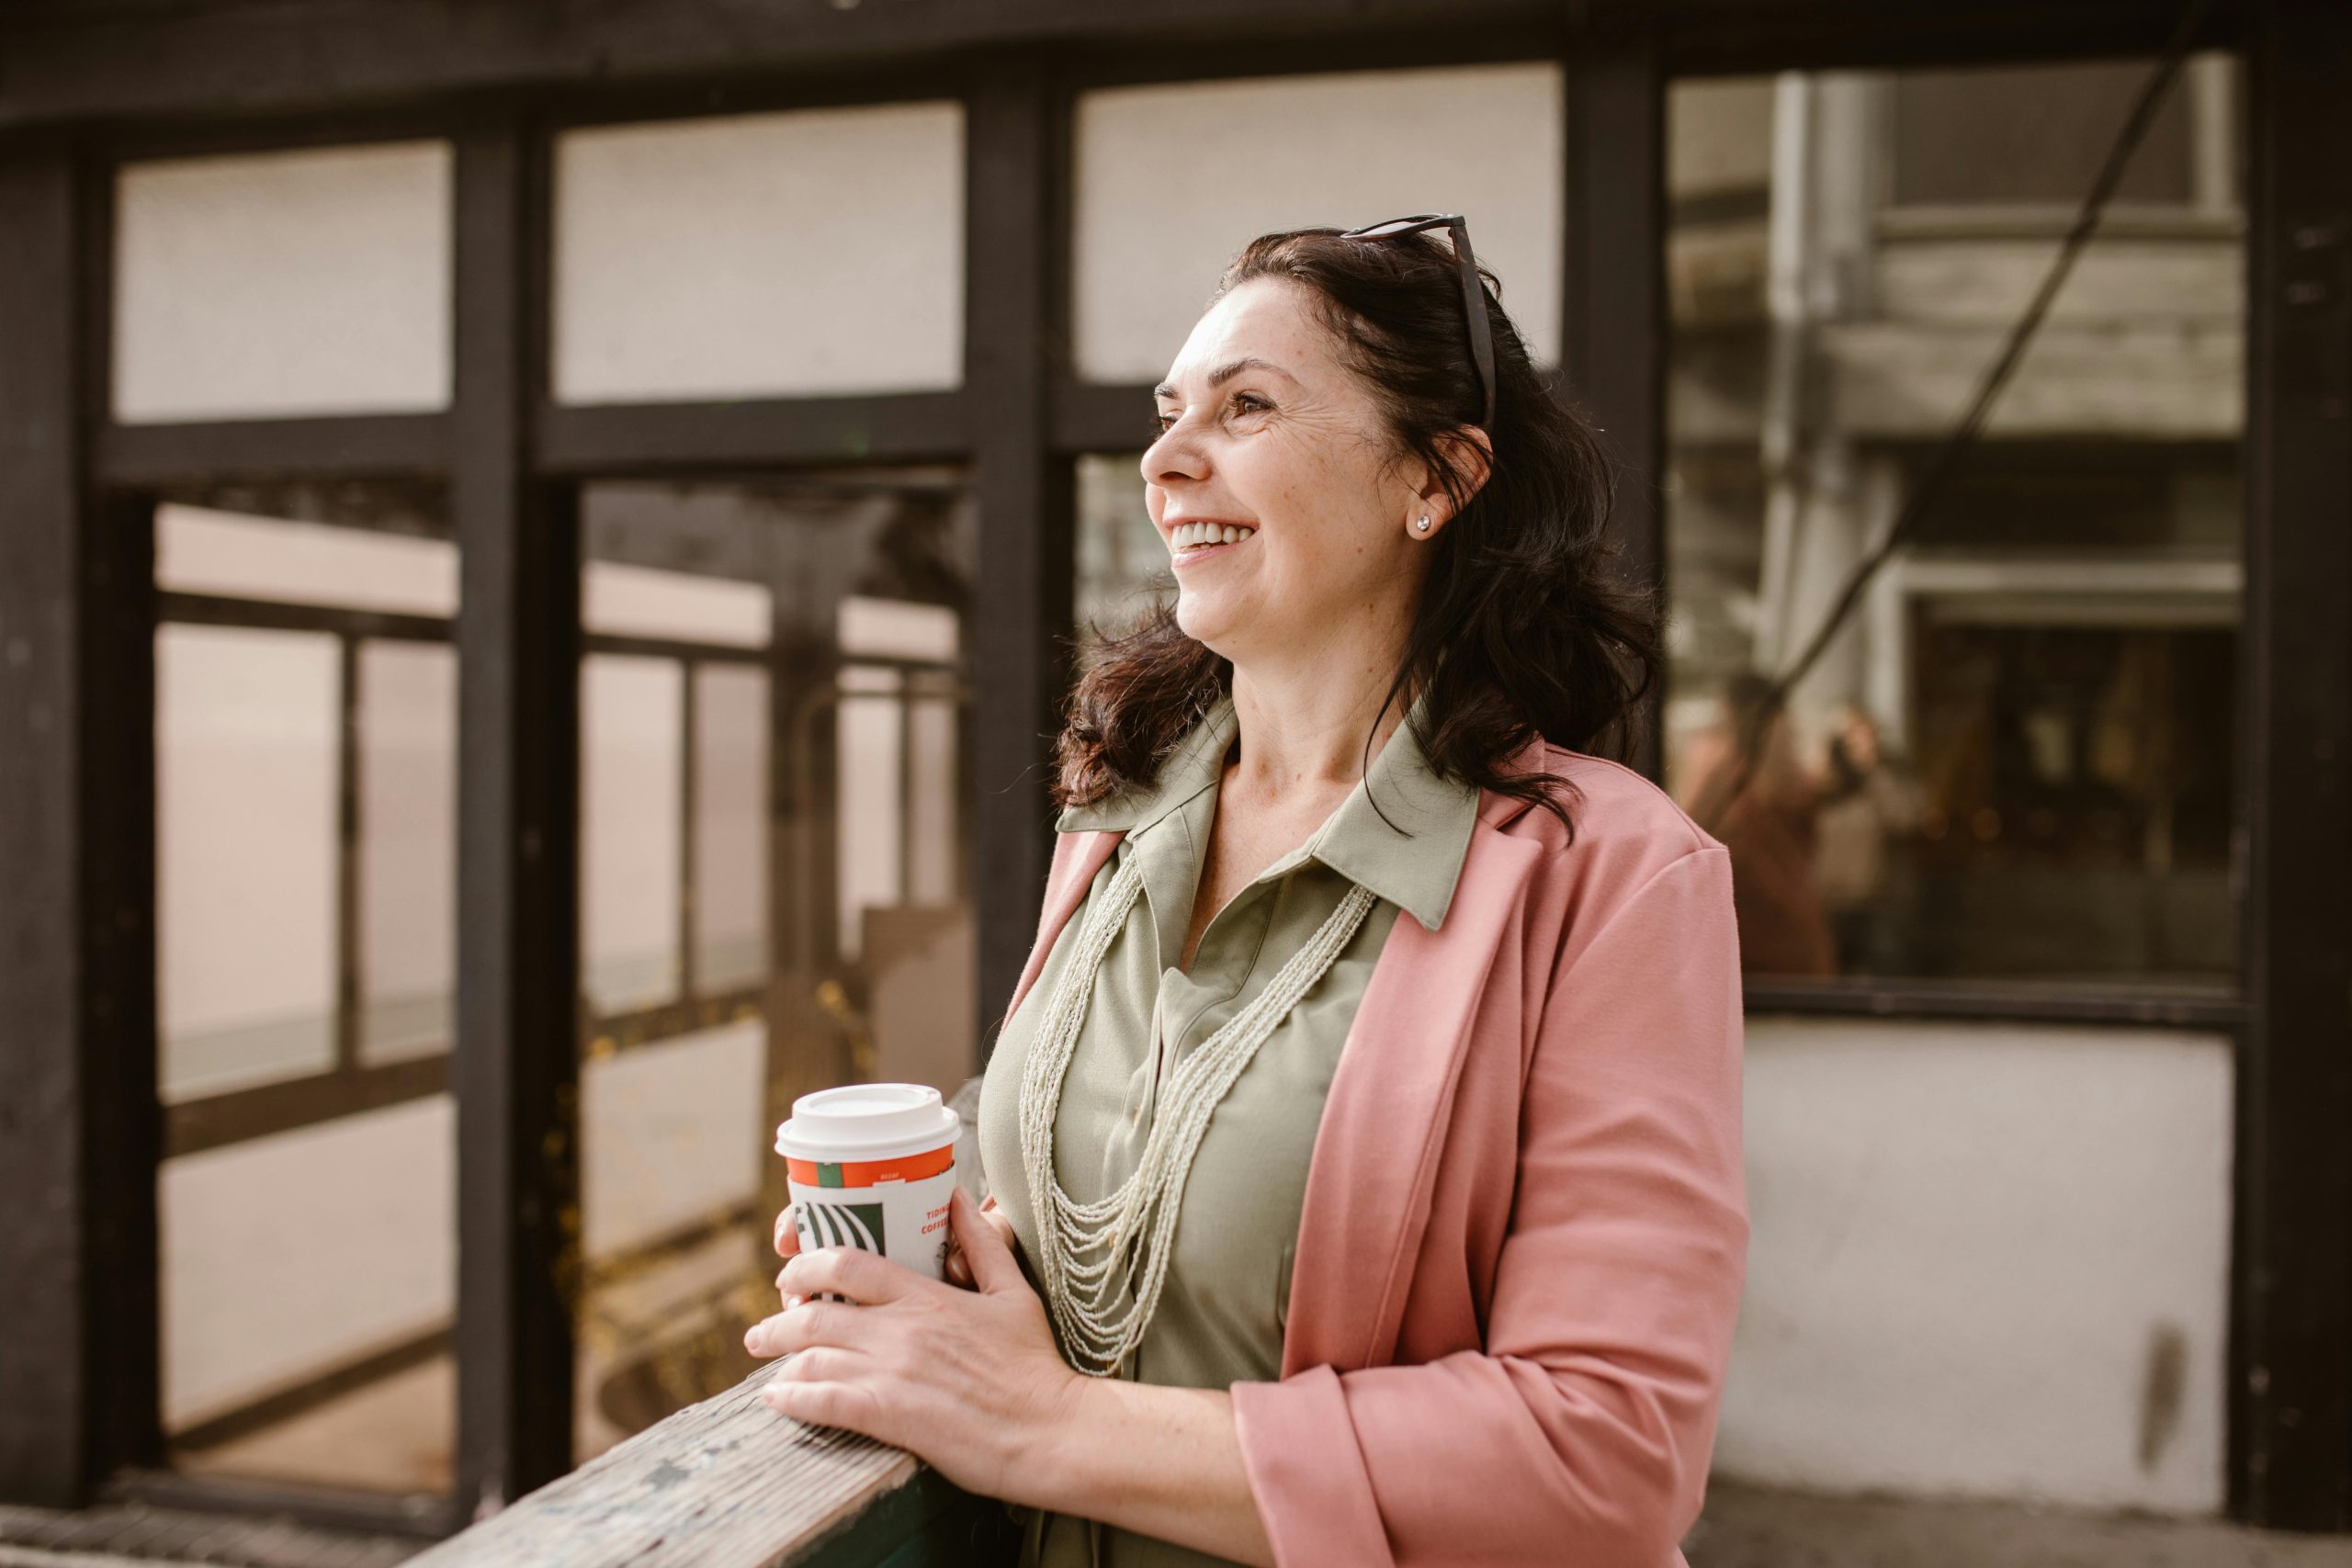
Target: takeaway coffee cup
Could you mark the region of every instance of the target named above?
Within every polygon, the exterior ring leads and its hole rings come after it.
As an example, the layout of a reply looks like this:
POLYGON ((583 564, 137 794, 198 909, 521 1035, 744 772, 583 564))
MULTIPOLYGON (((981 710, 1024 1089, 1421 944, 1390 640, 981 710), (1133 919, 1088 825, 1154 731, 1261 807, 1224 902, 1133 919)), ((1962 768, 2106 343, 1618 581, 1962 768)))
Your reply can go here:
POLYGON ((775 1148, 787 1161, 788 1189, 796 1231, 801 1249, 846 1245, 876 1253, 932 1279, 942 1279, 950 1243, 950 1198, 956 1184, 954 1153, 961 1119, 933 1088, 911 1083, 866 1083, 823 1089, 796 1099, 792 1116, 778 1128, 775 1148))

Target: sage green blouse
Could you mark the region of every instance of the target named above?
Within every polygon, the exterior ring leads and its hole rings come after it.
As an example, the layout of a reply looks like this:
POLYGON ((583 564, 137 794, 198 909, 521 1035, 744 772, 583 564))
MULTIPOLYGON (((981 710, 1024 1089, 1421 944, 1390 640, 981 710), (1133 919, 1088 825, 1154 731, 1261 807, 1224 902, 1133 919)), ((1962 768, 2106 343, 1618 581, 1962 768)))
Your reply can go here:
MULTIPOLYGON (((1206 927, 1189 972, 1177 968, 1238 720, 1228 697, 1197 722, 1148 787, 1060 815, 1058 830, 1125 829, 1125 836, 1057 940, 1035 981, 1003 1027, 985 1071, 978 1117, 982 1180, 1013 1225, 1025 1274, 1037 1285, 1035 1211, 1023 1167, 1018 1109, 1024 1065, 1046 1005, 1070 962, 1080 931, 1129 857, 1141 857, 1143 893, 1106 953, 1069 1067, 1053 1130, 1057 1177, 1076 1201, 1099 1201, 1136 1168, 1157 1109, 1159 1087, 1174 1065, 1244 1009, 1359 883, 1377 900, 1334 964, 1267 1039, 1212 1115, 1182 1193, 1171 1258, 1152 1320, 1116 1375, 1155 1384, 1208 1388, 1279 1378, 1292 1264, 1310 1156, 1332 1075, 1382 945, 1401 909, 1435 931, 1449 907, 1476 815, 1477 790, 1434 775, 1407 723, 1395 730, 1359 784, 1316 833, 1239 891, 1206 927)), ((1226 1561, 1083 1518, 1015 1508, 1025 1525, 1022 1568, 1196 1568, 1226 1561)))

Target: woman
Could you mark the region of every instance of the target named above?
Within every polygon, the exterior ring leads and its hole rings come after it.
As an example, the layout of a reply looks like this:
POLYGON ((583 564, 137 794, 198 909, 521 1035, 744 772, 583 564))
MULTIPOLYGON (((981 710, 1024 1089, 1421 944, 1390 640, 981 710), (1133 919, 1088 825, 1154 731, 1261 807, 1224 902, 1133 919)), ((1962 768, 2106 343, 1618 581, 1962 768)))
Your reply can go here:
POLYGON ((988 1067, 978 1122, 989 1212, 957 1195, 952 1226, 968 1291, 838 1247, 790 1257, 778 1280, 787 1306, 746 1337, 754 1354, 790 1352, 765 1395, 785 1415, 876 1435, 1027 1516, 1023 1563, 1532 1564, 1661 1568, 1699 1510, 1744 1268, 1738 967, 1727 855, 1651 784, 1581 750, 1616 730, 1653 673, 1653 625, 1603 575, 1607 476, 1589 430, 1553 400, 1453 221, 1454 250, 1411 225, 1266 235, 1241 252, 1159 391, 1158 438, 1141 460, 1150 517, 1173 556, 1179 599, 1089 662, 1060 742, 1060 832, 1036 942, 988 1067))

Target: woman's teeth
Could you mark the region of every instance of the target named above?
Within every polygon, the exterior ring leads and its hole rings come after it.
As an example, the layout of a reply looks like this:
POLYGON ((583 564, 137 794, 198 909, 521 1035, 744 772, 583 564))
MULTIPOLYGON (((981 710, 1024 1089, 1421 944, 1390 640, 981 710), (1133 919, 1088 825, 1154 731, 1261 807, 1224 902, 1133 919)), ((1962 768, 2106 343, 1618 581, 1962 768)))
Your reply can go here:
POLYGON ((1181 549, 1210 545, 1238 543, 1253 536, 1255 530, 1251 527, 1204 523, 1191 523, 1178 525, 1170 531, 1171 544, 1181 549))

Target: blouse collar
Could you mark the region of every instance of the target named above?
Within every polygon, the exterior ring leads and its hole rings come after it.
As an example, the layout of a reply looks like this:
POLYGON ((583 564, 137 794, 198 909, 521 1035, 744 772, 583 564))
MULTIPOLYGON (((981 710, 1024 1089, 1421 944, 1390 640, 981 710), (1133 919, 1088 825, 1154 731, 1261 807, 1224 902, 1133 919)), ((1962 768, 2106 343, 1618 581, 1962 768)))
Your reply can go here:
MULTIPOLYGON (((1423 705, 1418 701, 1373 761, 1367 773, 1309 840, 1261 874, 1276 874, 1310 857, 1407 910, 1430 931, 1438 929, 1451 902, 1479 810, 1479 790, 1465 782, 1444 779, 1433 770, 1413 730, 1423 705)), ((1238 734, 1238 718, 1229 694, 1209 708, 1170 751, 1151 781, 1092 805, 1065 808, 1056 822, 1058 832, 1105 830, 1139 834, 1220 780, 1225 760, 1238 734)))

